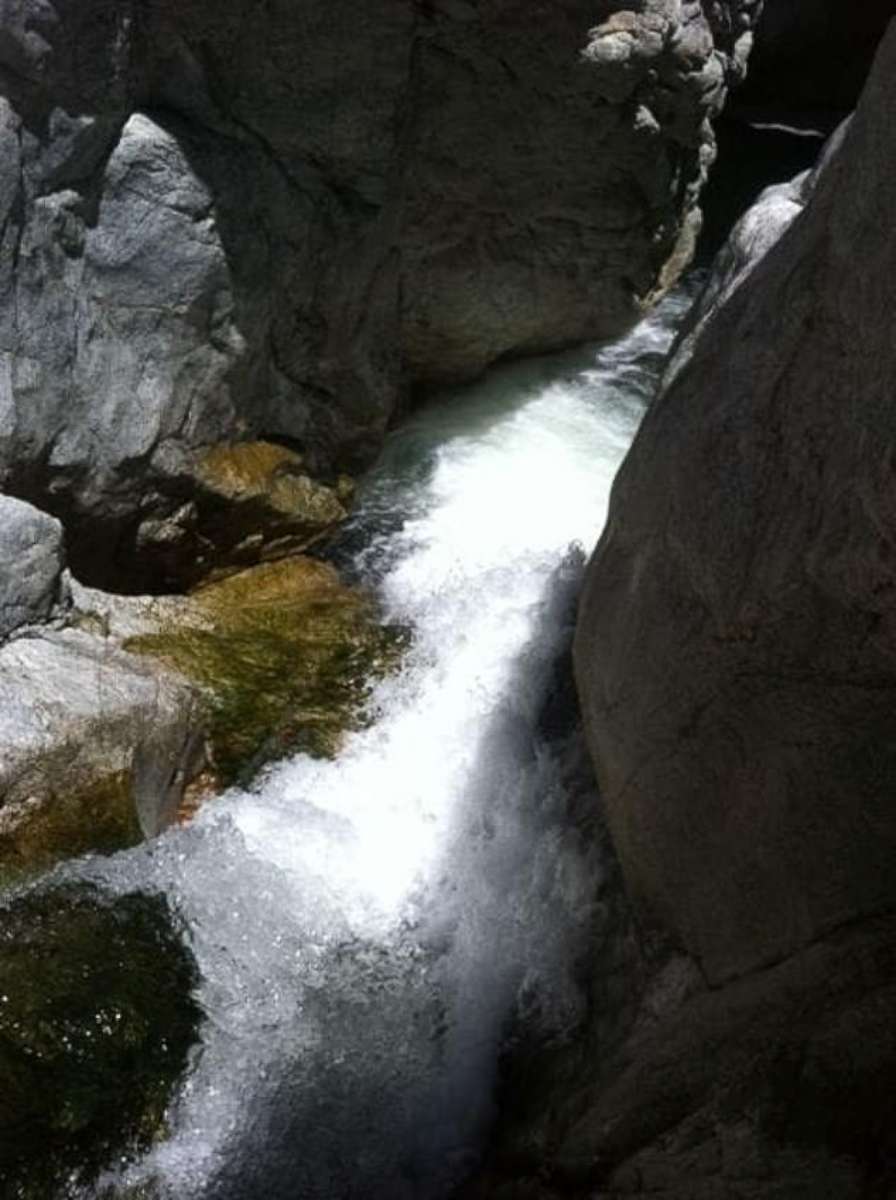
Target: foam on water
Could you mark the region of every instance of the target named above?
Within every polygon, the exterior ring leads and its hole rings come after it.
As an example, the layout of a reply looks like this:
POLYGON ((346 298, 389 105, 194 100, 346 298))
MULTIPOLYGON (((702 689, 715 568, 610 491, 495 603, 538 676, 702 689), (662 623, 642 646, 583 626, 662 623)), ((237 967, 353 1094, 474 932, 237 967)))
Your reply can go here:
POLYGON ((228 793, 206 807, 194 824, 135 851, 78 867, 116 889, 151 886, 167 892, 186 923, 202 974, 203 1042, 192 1073, 171 1111, 171 1135, 145 1161, 122 1168, 126 1183, 152 1178, 163 1196, 221 1200, 439 1197, 470 1169, 490 1120, 499 1047, 514 1020, 558 1038, 575 1027, 584 1003, 574 972, 590 937, 600 854, 570 817, 577 788, 587 787, 573 767, 571 741, 544 731, 543 712, 568 637, 583 558, 570 545, 592 546, 603 522, 613 473, 630 441, 687 297, 680 291, 625 340, 606 348, 507 367, 430 407, 392 436, 344 539, 346 566, 377 587, 388 616, 414 631, 402 672, 377 687, 370 727, 352 737, 335 763, 299 756, 270 769, 252 790, 228 793))

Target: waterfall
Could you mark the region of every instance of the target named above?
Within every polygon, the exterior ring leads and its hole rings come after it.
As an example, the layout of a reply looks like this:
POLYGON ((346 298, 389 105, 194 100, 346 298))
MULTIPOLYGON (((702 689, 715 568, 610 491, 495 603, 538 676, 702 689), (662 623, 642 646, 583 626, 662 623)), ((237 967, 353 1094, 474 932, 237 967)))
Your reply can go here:
POLYGON ((599 848, 583 834, 576 807, 594 803, 575 738, 543 717, 568 642, 583 559, 603 524, 612 478, 638 424, 689 296, 680 289, 620 343, 494 369, 483 382, 442 397, 393 433, 338 551, 344 568, 376 589, 387 617, 411 630, 402 670, 376 685, 368 728, 353 734, 334 762, 299 756, 269 768, 249 790, 229 792, 206 805, 193 824, 132 851, 66 868, 122 891, 139 886, 166 891, 184 921, 202 974, 203 1043, 170 1114, 168 1135, 143 1161, 120 1168, 126 1185, 152 1179, 155 1193, 176 1200, 430 1199, 444 1195, 473 1166, 492 1117, 501 1042, 515 1029, 560 1040, 575 1030, 585 1003, 577 971, 596 928, 595 891, 602 869, 599 848))

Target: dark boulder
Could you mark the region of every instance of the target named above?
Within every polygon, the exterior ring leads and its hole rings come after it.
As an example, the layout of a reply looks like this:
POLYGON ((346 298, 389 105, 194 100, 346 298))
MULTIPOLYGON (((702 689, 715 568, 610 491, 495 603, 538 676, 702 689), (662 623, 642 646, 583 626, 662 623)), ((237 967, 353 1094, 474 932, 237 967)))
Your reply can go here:
POLYGON ((580 617, 575 661, 588 734, 629 888, 656 922, 674 933, 716 983, 785 956, 831 929, 896 904, 896 813, 891 796, 896 774, 896 643, 891 610, 896 580, 891 445, 896 436, 894 312, 896 308, 896 249, 888 219, 896 204, 896 131, 893 124, 896 28, 886 40, 860 107, 801 214, 704 327, 687 361, 653 404, 617 481, 607 528, 589 569, 580 617))
POLYGON ((188 1065, 188 1055, 197 1038, 199 1012, 192 994, 198 982, 195 965, 162 897, 135 894, 112 898, 82 884, 36 889, 0 904, 0 1172, 4 1196, 16 1200, 44 1200, 72 1183, 89 1184, 103 1167, 144 1148, 163 1131, 165 1109, 188 1065))

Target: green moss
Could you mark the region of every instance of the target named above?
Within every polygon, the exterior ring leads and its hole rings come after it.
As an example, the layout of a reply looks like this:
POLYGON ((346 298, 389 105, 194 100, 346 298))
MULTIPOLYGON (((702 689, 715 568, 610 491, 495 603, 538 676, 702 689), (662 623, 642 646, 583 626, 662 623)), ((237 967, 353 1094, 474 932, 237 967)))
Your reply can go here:
POLYGON ((199 477, 212 492, 231 501, 240 502, 263 500, 273 511, 288 517, 305 521, 310 528, 331 526, 346 517, 345 503, 351 498, 351 482, 343 477, 334 489, 319 483, 306 474, 301 456, 291 450, 277 444, 260 441, 219 445, 208 451, 199 464, 199 477))
POLYGON ((142 835, 132 794, 129 773, 125 771, 112 774, 86 788, 42 796, 21 807, 20 814, 13 820, 8 819, 0 830, 0 889, 40 872, 60 861, 91 851, 108 853, 140 843, 142 835))
POLYGON ((136 894, 114 899, 86 885, 66 885, 32 891, 7 901, 0 909, 0 1174, 11 1200, 48 1200, 65 1179, 88 1185, 111 1160, 142 1152, 164 1130, 164 1115, 174 1088, 186 1070, 190 1048, 196 1040, 200 1014, 192 995, 198 980, 194 961, 180 938, 163 897, 136 894))
POLYGON ((345 732, 362 727, 371 681, 396 665, 406 639, 402 630, 382 625, 369 598, 343 585, 333 569, 314 560, 295 558, 260 566, 202 588, 194 596, 199 620, 131 640, 127 649, 159 657, 202 686, 208 697, 213 758, 223 784, 246 780, 265 762, 299 750, 321 757, 336 754, 345 732))

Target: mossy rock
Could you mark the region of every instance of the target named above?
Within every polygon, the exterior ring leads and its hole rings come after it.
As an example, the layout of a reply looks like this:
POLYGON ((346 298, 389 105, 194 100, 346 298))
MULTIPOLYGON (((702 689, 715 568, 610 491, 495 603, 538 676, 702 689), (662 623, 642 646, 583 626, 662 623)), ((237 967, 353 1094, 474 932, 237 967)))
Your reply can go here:
POLYGON ((328 757, 336 753, 346 732, 363 726, 372 681, 397 665, 406 640, 405 630, 383 625, 369 596, 342 583, 333 567, 315 560, 297 557, 259 566, 202 587, 192 594, 190 611, 158 632, 133 638, 125 644, 129 650, 157 657, 201 686, 208 698, 212 756, 222 784, 246 781, 263 763, 297 751, 328 757))
POLYGON ((181 497, 177 508, 172 496, 159 496, 148 508, 136 531, 138 561, 132 565, 139 575, 129 580, 130 586, 150 592, 176 592, 237 569, 298 554, 331 535, 348 515, 355 491, 353 480, 344 475, 322 481, 309 472, 302 454, 281 444, 259 440, 215 444, 199 453, 188 469, 191 484, 189 498, 181 497))
POLYGON ((341 477, 332 484, 321 482, 308 474, 301 454, 276 443, 259 441, 216 445, 204 453, 196 468, 197 567, 201 563, 200 578, 216 578, 224 571, 298 554, 332 533, 347 516, 355 487, 349 477, 341 477))
POLYGON ((346 505, 351 499, 353 488, 351 481, 343 476, 334 488, 315 481, 305 473, 302 457, 295 452, 278 444, 260 441, 215 446, 205 454, 199 465, 199 478, 206 488, 223 499, 234 502, 262 501, 276 514, 305 524, 311 536, 326 530, 346 517, 346 505))
POLYGON ((200 1015, 194 996, 198 973, 163 897, 140 894, 112 898, 87 885, 68 884, 29 891, 0 905, 0 1172, 9 1200, 46 1200, 59 1193, 63 1182, 88 1186, 107 1164, 144 1151, 164 1129, 164 1115, 175 1087, 187 1069, 190 1049, 196 1041, 200 1015))
POLYGON ((130 772, 112 772, 88 787, 37 797, 23 805, 16 806, 12 815, 0 811, 0 889, 43 871, 60 861, 89 852, 109 853, 138 844, 143 837, 132 793, 130 772))

